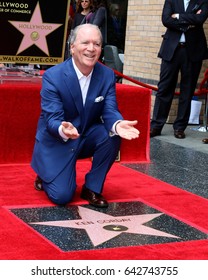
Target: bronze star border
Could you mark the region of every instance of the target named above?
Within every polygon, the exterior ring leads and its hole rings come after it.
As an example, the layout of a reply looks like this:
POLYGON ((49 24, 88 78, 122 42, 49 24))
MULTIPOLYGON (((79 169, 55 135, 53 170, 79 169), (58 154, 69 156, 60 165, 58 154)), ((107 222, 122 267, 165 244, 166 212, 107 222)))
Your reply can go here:
POLYGON ((10 211, 47 239, 63 251, 71 251, 86 250, 123 247, 176 242, 195 240, 207 239, 207 234, 159 211, 139 201, 123 202, 110 203, 108 209, 97 209, 89 205, 83 205, 77 206, 73 205, 65 207, 56 206, 50 207, 25 208, 17 209, 10 209, 10 211))

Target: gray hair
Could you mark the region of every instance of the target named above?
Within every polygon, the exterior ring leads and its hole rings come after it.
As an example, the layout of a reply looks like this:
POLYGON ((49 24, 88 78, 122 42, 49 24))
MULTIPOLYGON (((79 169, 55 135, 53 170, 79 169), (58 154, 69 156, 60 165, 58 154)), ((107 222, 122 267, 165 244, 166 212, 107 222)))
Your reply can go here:
POLYGON ((83 24, 79 25, 72 30, 70 35, 69 42, 70 45, 74 43, 77 37, 77 35, 80 30, 81 29, 85 26, 90 26, 90 27, 95 29, 99 32, 100 36, 101 44, 103 41, 102 34, 98 26, 93 24, 87 23, 88 24, 83 24))

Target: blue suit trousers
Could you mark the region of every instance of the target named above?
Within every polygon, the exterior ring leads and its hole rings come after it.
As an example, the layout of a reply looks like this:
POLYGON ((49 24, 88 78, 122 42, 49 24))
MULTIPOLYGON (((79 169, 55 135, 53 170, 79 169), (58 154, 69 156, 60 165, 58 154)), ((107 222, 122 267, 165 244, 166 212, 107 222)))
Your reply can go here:
POLYGON ((73 199, 74 194, 76 190, 76 163, 78 159, 82 159, 92 157, 92 164, 91 168, 85 177, 85 186, 92 191, 97 193, 101 193, 103 189, 104 182, 107 174, 115 160, 119 151, 121 142, 121 138, 118 135, 110 136, 103 124, 94 125, 94 129, 90 129, 90 133, 86 133, 80 136, 79 146, 77 148, 74 155, 69 162, 61 172, 57 175, 53 181, 48 183, 43 181, 43 186, 44 190, 47 194, 50 200, 56 204, 61 205, 65 205, 73 199))

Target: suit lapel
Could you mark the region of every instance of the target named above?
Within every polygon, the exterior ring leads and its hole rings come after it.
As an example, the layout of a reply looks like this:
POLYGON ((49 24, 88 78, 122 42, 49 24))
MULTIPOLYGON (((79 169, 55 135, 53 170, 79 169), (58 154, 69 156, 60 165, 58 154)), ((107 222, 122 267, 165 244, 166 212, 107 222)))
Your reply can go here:
POLYGON ((78 79, 75 71, 72 65, 72 61, 70 59, 69 64, 69 66, 64 73, 64 81, 67 87, 69 94, 71 94, 77 109, 80 115, 83 109, 83 104, 82 95, 78 79))
MULTIPOLYGON (((184 0, 178 0, 177 2, 179 9, 179 11, 184 11, 185 12, 184 4, 184 0)), ((177 8, 177 5, 176 6, 177 8)))
POLYGON ((89 114, 93 114, 92 109, 93 104, 94 106, 95 98, 100 95, 100 88, 101 78, 101 74, 98 68, 99 65, 97 64, 96 64, 93 71, 89 87, 85 104, 84 109, 84 118, 83 116, 84 123, 83 128, 85 128, 85 126, 88 120, 89 114))
POLYGON ((89 87, 86 99, 85 108, 90 109, 91 107, 94 103, 95 99, 98 95, 99 92, 100 82, 101 81, 99 73, 95 73, 97 72, 95 68, 94 71, 93 71, 89 87))
POLYGON ((197 2, 196 0, 190 0, 189 4, 187 8, 187 12, 189 12, 193 9, 197 2))

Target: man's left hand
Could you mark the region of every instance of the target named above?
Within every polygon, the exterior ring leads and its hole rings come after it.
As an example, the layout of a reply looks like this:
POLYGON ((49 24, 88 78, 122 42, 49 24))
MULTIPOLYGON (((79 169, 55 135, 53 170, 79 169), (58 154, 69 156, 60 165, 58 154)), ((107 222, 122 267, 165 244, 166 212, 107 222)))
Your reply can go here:
POLYGON ((118 135, 122 138, 129 140, 135 139, 138 138, 140 133, 139 130, 134 127, 138 122, 136 120, 134 121, 123 120, 119 122, 118 122, 116 126, 116 131, 118 135))

